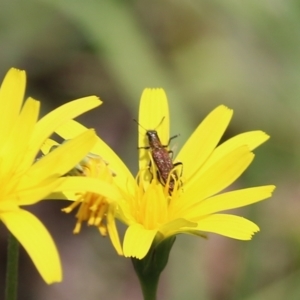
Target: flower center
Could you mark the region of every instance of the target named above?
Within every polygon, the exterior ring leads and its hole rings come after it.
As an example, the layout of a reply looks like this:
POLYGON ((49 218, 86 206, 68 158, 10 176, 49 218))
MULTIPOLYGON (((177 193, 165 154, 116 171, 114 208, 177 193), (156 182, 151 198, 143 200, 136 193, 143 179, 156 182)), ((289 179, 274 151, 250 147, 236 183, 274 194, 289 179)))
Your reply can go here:
MULTIPOLYGON (((89 226, 95 226, 100 230, 101 235, 106 236, 107 234, 107 225, 106 218, 112 204, 110 202, 107 198, 101 195, 93 193, 87 192, 82 193, 77 193, 77 199, 69 206, 63 209, 64 212, 69 213, 75 208, 79 206, 78 211, 76 215, 77 221, 73 233, 79 233, 81 229, 82 223, 86 221, 89 226)), ((73 175, 78 174, 77 176, 83 176, 95 178, 106 181, 112 184, 114 174, 108 167, 108 163, 104 161, 101 157, 93 154, 88 154, 76 167, 67 174, 73 175)))
POLYGON ((138 173, 136 180, 137 182, 137 189, 135 194, 128 202, 130 206, 131 215, 133 216, 136 222, 141 224, 146 228, 150 230, 155 229, 167 222, 171 217, 174 206, 176 206, 182 190, 182 179, 181 174, 176 167, 173 168, 168 176, 166 183, 162 183, 157 172, 155 165, 151 164, 150 171, 152 176, 151 180, 147 180, 144 174, 150 172, 148 168, 141 169, 138 173))

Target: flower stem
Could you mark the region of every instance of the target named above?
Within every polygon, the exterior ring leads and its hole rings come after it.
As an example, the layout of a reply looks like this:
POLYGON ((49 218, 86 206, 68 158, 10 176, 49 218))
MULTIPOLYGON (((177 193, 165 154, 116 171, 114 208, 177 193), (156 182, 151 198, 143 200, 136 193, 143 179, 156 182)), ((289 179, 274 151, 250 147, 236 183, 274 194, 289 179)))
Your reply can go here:
POLYGON ((144 298, 144 300, 156 300, 156 295, 159 279, 161 273, 164 269, 167 264, 169 256, 170 251, 173 245, 175 240, 175 236, 166 239, 157 245, 156 243, 153 243, 148 253, 144 258, 140 260, 135 258, 132 258, 133 265, 140 282, 144 298))
POLYGON ((144 284, 144 281, 140 280, 142 290, 144 298, 144 300, 156 300, 156 296, 159 279, 159 276, 155 277, 151 277, 153 278, 148 277, 147 280, 147 284, 144 284))
POLYGON ((7 263, 6 276, 6 277, 5 300, 16 300, 17 298, 17 292, 18 274, 18 270, 19 248, 19 244, 16 238, 10 233, 9 232, 8 241, 7 263))

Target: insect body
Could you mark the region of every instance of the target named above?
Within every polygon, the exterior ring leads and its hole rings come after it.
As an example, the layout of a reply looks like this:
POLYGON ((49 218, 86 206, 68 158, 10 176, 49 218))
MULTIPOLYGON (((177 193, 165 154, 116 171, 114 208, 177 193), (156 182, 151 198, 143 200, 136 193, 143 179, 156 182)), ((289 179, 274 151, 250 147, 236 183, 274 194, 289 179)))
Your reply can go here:
MULTIPOLYGON (((159 176, 164 184, 166 184, 168 179, 168 177, 174 166, 169 152, 166 148, 166 146, 162 145, 162 144, 158 136, 157 131, 153 130, 148 130, 146 133, 149 143, 149 147, 151 150, 152 157, 157 167, 159 176)), ((170 189, 173 190, 174 186, 174 179, 172 182, 170 179, 170 189)))
MULTIPOLYGON (((171 139, 175 138, 176 136, 171 137, 169 141, 168 145, 162 145, 162 144, 156 130, 147 130, 146 132, 147 138, 148 136, 149 147, 145 147, 145 149, 151 149, 152 158, 158 170, 158 176, 164 186, 169 181, 169 192, 172 192, 174 188, 175 182, 174 178, 172 177, 169 178, 170 174, 173 170, 175 166, 183 164, 179 162, 174 164, 170 155, 173 151, 168 151, 167 148, 169 144, 171 139)), ((174 177, 175 175, 177 180, 177 175, 174 171, 174 177)))
MULTIPOLYGON (((164 186, 168 183, 169 193, 170 193, 174 190, 175 182, 178 178, 178 174, 174 170, 175 166, 182 165, 181 161, 174 164, 172 160, 172 156, 173 152, 167 149, 172 139, 177 137, 177 135, 170 138, 167 145, 163 145, 161 142, 157 132, 155 129, 151 130, 147 130, 140 124, 139 124, 137 120, 133 120, 146 131, 146 135, 148 139, 149 146, 143 147, 138 148, 141 149, 150 149, 153 161, 157 168, 157 174, 160 181, 164 186)), ((161 124, 164 119, 163 117, 161 121, 157 127, 161 124)), ((151 167, 151 161, 150 164, 151 167)))

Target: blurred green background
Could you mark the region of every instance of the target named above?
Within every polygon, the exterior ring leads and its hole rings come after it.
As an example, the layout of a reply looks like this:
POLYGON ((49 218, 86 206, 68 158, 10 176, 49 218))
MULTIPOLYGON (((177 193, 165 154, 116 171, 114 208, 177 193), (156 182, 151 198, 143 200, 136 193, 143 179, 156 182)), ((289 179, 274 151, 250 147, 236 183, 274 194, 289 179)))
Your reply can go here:
MULTIPOLYGON (((171 134, 181 134, 175 143, 180 147, 192 131, 209 112, 221 103, 234 109, 234 117, 226 134, 226 138, 245 131, 260 129, 271 135, 271 139, 254 152, 258 155, 254 162, 233 188, 270 184, 277 185, 274 197, 264 202, 236 211, 239 215, 247 217, 257 223, 262 230, 249 242, 236 241, 211 234, 208 240, 186 236, 179 236, 172 250, 169 263, 160 280, 158 300, 225 300, 300 299, 300 191, 299 187, 300 161, 299 144, 300 128, 298 124, 300 116, 300 2, 296 0, 201 0, 147 0, 97 0, 73 1, 69 0, 13 1, 2 0, 0 12, 0 77, 2 78, 10 67, 25 69, 28 77, 27 94, 42 101, 43 114, 67 101, 89 95, 97 95, 105 102, 101 107, 79 118, 87 127, 95 127, 99 135, 113 148, 135 173, 137 169, 137 125, 131 120, 137 117, 140 94, 145 87, 164 87, 168 96, 171 113, 171 134)), ((59 211, 67 203, 59 202, 43 202, 32 208, 50 230, 60 251, 64 270, 64 282, 50 286, 43 283, 25 252, 21 252, 19 299, 25 300, 96 299, 142 299, 141 292, 129 259, 118 257, 108 238, 102 238, 94 228, 83 228, 81 235, 71 235, 75 222, 74 215, 65 215, 59 211)), ((6 229, 1 225, 1 269, 4 269, 6 253, 6 229)))

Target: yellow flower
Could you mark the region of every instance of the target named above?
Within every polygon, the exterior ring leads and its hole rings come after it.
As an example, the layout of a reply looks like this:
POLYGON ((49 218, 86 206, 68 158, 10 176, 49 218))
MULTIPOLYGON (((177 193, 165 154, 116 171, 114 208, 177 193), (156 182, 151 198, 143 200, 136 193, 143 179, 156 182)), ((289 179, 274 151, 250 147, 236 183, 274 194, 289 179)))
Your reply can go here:
MULTIPOLYGON (((224 106, 219 106, 207 116, 188 140, 174 160, 174 164, 179 163, 170 173, 169 178, 165 184, 157 173, 157 168, 151 155, 145 129, 156 129, 163 145, 167 145, 169 141, 169 115, 167 97, 162 89, 145 89, 141 99, 139 117, 139 171, 136 181, 118 156, 99 138, 96 145, 90 152, 101 156, 115 174, 113 180, 118 187, 122 197, 115 195, 113 202, 108 195, 106 199, 108 206, 113 204, 113 209, 107 214, 101 215, 114 224, 112 220, 116 217, 129 226, 126 232, 123 245, 123 252, 126 257, 144 258, 153 242, 157 244, 171 236, 182 233, 204 236, 203 232, 213 232, 229 237, 242 240, 249 240, 255 232, 259 231, 258 226, 249 220, 230 214, 218 213, 223 211, 248 205, 270 197, 275 187, 273 185, 249 188, 221 193, 220 192, 232 184, 246 169, 255 156, 251 151, 267 140, 269 136, 260 131, 252 131, 238 135, 219 145, 220 140, 229 123, 232 116, 232 111, 224 106), (170 181, 174 187, 170 190, 170 181)), ((59 127, 57 133, 66 139, 73 138, 86 128, 72 120, 59 127)), ((117 233, 115 228, 108 231, 112 233, 111 240, 116 239, 117 233)), ((103 187, 102 194, 107 192, 103 187)))
MULTIPOLYGON (((0 219, 23 246, 26 250, 43 278, 48 284, 62 280, 62 271, 59 256, 55 245, 48 231, 38 219, 31 213, 20 207, 33 204, 46 197, 53 191, 58 192, 71 184, 68 178, 60 178, 82 159, 95 143, 95 135, 92 130, 86 131, 75 139, 69 141, 59 148, 53 151, 47 156, 35 159, 44 141, 53 133, 56 128, 66 121, 101 104, 100 100, 93 96, 76 100, 66 104, 49 113, 38 121, 40 102, 30 98, 23 102, 26 80, 26 72, 15 69, 10 69, 4 79, 0 89, 0 177, 1 181, 0 204, 0 219), (65 155, 71 151, 73 155, 65 155)), ((81 182, 76 185, 81 187, 81 182)))
MULTIPOLYGON (((129 193, 125 194, 126 201, 122 202, 121 209, 129 225, 125 235, 123 249, 125 256, 134 257, 141 259, 146 255, 152 243, 158 243, 171 236, 181 233, 186 233, 202 236, 204 232, 213 232, 229 237, 242 240, 249 240, 255 232, 259 231, 258 226, 250 221, 241 217, 230 214, 218 213, 231 209, 248 205, 270 197, 275 187, 271 185, 238 190, 221 193, 220 192, 229 186, 243 173, 253 160, 254 155, 251 151, 269 138, 266 134, 260 131, 247 132, 236 136, 219 145, 220 140, 231 119, 233 111, 222 105, 211 112, 198 127, 182 148, 173 163, 181 163, 170 173, 169 180, 176 186, 170 194, 170 182, 163 186, 161 179, 157 178, 155 168, 150 175, 145 171, 153 158, 149 157, 149 149, 140 149, 140 165, 139 184, 134 194, 129 193), (153 176, 152 180, 146 181, 153 176)), ((139 122, 145 129, 156 129, 163 145, 167 145, 169 141, 169 115, 167 97, 162 89, 146 89, 142 95, 139 113, 139 122)), ((139 147, 150 147, 145 137, 146 131, 139 125, 139 147)))
MULTIPOLYGON (((71 176, 80 176, 78 177, 67 177, 72 184, 66 185, 61 189, 64 199, 74 201, 71 205, 62 210, 67 213, 78 207, 78 211, 76 215, 77 222, 73 233, 79 233, 83 222, 87 222, 88 226, 96 226, 103 237, 108 233, 112 243, 119 255, 123 255, 122 248, 115 222, 115 215, 118 214, 119 204, 122 200, 121 189, 127 190, 135 184, 135 180, 128 169, 116 154, 101 139, 97 137, 97 142, 86 157, 66 175, 71 176), (82 185, 76 188, 76 180, 85 180, 86 186, 82 185)), ((56 128, 56 133, 66 140, 72 139, 88 130, 82 125, 72 119, 56 128)), ((53 146, 57 146, 58 143, 49 139, 44 144, 42 148, 43 153, 48 153, 53 146)), ((57 198, 62 199, 62 195, 58 194, 57 196, 52 194, 48 198, 57 198)))

